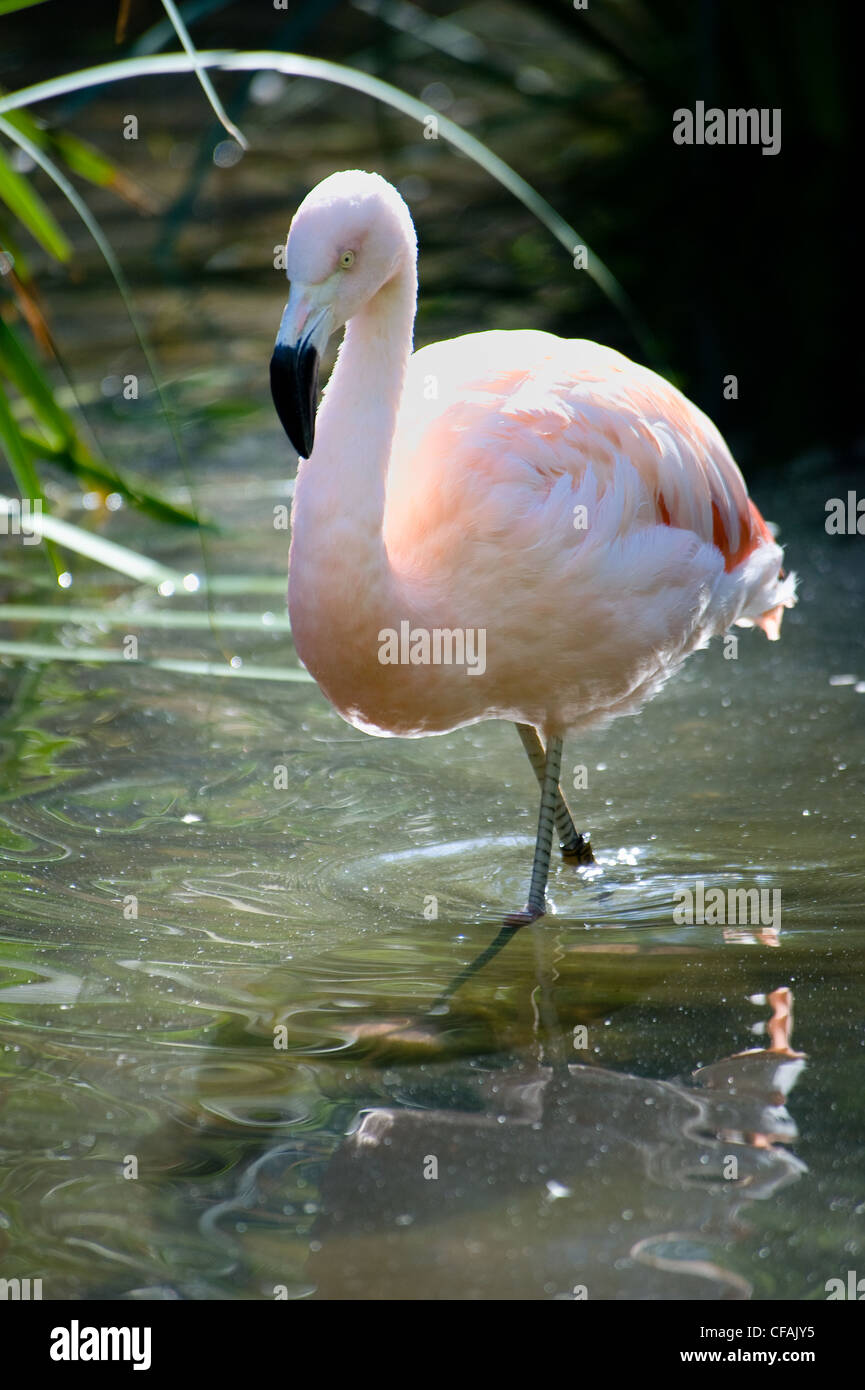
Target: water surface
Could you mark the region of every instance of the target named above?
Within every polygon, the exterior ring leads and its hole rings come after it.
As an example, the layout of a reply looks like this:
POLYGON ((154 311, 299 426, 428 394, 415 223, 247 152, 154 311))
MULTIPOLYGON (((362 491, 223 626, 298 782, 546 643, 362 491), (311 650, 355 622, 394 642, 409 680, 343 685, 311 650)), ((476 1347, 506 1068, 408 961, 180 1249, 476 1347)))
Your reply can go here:
MULTIPOLYGON (((40 1277, 50 1298, 399 1297, 434 1298, 823 1298, 825 1282, 863 1261, 863 1149, 862 690, 831 677, 864 679, 861 548, 822 529, 827 482, 803 463, 784 494, 767 499, 803 585, 778 645, 744 632, 735 662, 715 643, 644 714, 566 748, 566 768, 585 763, 589 786, 572 797, 597 849, 594 870, 554 866, 549 916, 502 939, 501 917, 525 898, 536 810, 533 778, 512 729, 491 723, 423 742, 369 739, 340 722, 312 682, 193 677, 140 664, 6 663, 0 850, 3 916, 0 973, 4 1155, 0 1215, 4 1274, 40 1277), (676 925, 675 894, 696 884, 781 890, 781 926, 676 925)), ((282 615, 286 534, 273 528, 275 428, 264 414, 212 459, 202 495, 227 532, 206 542, 212 573, 243 573, 246 592, 214 601, 215 631, 139 630, 140 654, 297 669, 289 635, 278 623, 243 632, 218 627, 219 609, 282 615), (251 467, 239 478, 235 444, 251 467)), ((28 639, 116 647, 113 607, 202 608, 203 599, 138 596, 95 569, 81 569, 74 602, 102 608, 106 622, 32 623, 28 639)), ((154 528, 151 538, 182 571, 202 571, 199 541, 154 528)), ((121 513, 108 533, 133 543, 139 523, 121 513)), ((17 555, 24 576, 38 588, 38 557, 17 555)))

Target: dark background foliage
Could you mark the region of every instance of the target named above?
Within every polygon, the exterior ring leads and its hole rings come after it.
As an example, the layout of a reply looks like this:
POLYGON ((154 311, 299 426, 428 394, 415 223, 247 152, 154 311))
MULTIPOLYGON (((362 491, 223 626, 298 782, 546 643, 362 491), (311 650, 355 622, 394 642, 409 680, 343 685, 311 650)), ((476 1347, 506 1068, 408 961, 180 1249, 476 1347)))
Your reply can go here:
MULTIPOLYGON (((583 12, 564 0, 531 3, 327 3, 287 0, 287 5, 203 2, 182 8, 198 47, 278 48, 361 65, 417 96, 424 93, 520 171, 575 227, 614 272, 658 343, 653 364, 666 371, 716 420, 748 473, 831 451, 834 466, 853 468, 861 447, 862 339, 859 328, 856 187, 862 174, 856 112, 860 79, 853 6, 782 0, 591 0, 583 12), (699 101, 722 107, 781 108, 782 148, 773 158, 752 147, 680 147, 672 141, 673 111, 699 101), (738 400, 723 400, 723 379, 738 378, 738 400)), ((128 247, 137 290, 201 275, 203 236, 215 254, 227 234, 260 218, 279 241, 293 206, 317 178, 350 163, 376 168, 401 183, 416 215, 423 253, 419 341, 476 327, 532 325, 604 341, 645 359, 627 324, 585 275, 575 275, 562 248, 490 178, 440 142, 424 142, 416 125, 362 97, 323 85, 306 104, 259 106, 250 100, 250 77, 215 75, 216 85, 252 141, 244 172, 214 168, 212 149, 223 136, 191 77, 141 81, 40 107, 39 114, 83 131, 115 157, 141 161, 99 113, 106 108, 148 111, 151 125, 180 128, 195 152, 140 244, 128 247)), ((5 20, 0 81, 6 90, 78 66, 104 62, 146 46, 165 16, 156 0, 135 0, 122 8, 123 39, 117 44, 118 5, 107 0, 70 9, 53 1, 5 20)), ((254 283, 269 274, 263 257, 223 269, 224 282, 254 283)))

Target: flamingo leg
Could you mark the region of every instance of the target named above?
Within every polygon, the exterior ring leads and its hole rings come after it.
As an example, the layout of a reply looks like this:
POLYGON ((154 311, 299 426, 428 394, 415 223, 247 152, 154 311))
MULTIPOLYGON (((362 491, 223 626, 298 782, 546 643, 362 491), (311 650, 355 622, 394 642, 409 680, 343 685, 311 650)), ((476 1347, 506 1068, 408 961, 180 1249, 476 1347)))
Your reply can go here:
POLYGON ((559 796, 558 785, 563 746, 563 740, 558 736, 549 737, 545 755, 537 836, 527 905, 523 912, 512 914, 505 918, 505 925, 512 926, 528 924, 544 914, 546 909, 546 888, 552 849, 552 841, 556 820, 556 809, 559 796))
MULTIPOLYGON (((573 860, 580 864, 595 863, 589 838, 577 830, 561 789, 557 786, 557 797, 555 811, 555 823, 560 843, 560 852, 564 858, 573 860)), ((534 726, 517 722, 516 727, 539 784, 543 788, 546 758, 542 742, 534 726)))

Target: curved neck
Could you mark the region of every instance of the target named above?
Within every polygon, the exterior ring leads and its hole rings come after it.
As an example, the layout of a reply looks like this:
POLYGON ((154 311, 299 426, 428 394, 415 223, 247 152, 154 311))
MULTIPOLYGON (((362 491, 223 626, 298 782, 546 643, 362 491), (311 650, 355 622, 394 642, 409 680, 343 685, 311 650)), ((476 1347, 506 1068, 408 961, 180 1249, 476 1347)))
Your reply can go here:
POLYGON ((382 533, 387 475, 407 364, 411 352, 417 290, 416 265, 411 261, 350 321, 317 416, 313 454, 299 465, 294 497, 289 590, 291 618, 298 640, 301 624, 309 630, 312 618, 337 632, 347 620, 356 623, 365 615, 372 624, 386 608, 391 578, 382 533))

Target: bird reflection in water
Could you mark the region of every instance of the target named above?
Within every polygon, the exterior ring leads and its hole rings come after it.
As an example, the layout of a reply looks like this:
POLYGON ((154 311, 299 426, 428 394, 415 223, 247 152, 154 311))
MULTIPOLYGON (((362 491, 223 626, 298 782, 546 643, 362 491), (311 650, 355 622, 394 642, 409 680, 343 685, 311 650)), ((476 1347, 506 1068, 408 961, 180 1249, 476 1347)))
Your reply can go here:
POLYGON ((697 1069, 684 1079, 662 1080, 569 1061, 562 1053, 562 1030, 554 1030, 549 989, 539 985, 534 999, 544 1053, 537 1061, 500 1070, 474 1070, 472 1099, 461 1109, 377 1108, 362 1113, 328 1165, 309 1269, 320 1299, 746 1299, 752 1296, 760 1222, 748 1223, 750 1204, 768 1201, 807 1170, 789 1148, 798 1132, 785 1103, 805 1064, 805 1055, 791 1049, 792 995, 785 987, 751 1001, 771 1007, 767 1047, 742 1051, 697 1069))

